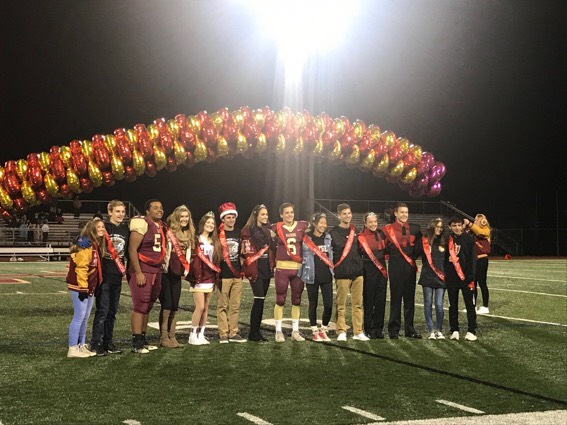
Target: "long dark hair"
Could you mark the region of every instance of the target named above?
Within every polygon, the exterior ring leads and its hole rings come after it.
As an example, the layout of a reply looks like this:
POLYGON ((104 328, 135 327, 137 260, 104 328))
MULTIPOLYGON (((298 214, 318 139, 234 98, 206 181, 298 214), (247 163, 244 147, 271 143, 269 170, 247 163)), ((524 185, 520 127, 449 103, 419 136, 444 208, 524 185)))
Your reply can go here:
POLYGON ((260 248, 270 243, 271 239, 270 228, 269 230, 270 224, 258 226, 257 222, 258 216, 261 210, 268 208, 263 204, 257 204, 253 209, 248 219, 244 228, 248 228, 251 240, 255 247, 260 248))
POLYGON ((434 241, 437 239, 438 244, 441 246, 446 246, 447 243, 446 228, 445 224, 442 218, 435 218, 430 221, 427 227, 426 232, 426 236, 430 245, 433 245, 434 241), (441 235, 437 236, 435 233, 435 228, 440 222, 444 227, 441 235))
POLYGON ((196 236, 197 244, 199 243, 199 236, 203 233, 205 224, 207 220, 211 218, 215 222, 213 230, 209 235, 212 241, 214 250, 213 255, 213 263, 218 264, 222 261, 222 249, 219 238, 217 232, 216 223, 214 215, 207 213, 200 220, 197 227, 197 232, 196 236))

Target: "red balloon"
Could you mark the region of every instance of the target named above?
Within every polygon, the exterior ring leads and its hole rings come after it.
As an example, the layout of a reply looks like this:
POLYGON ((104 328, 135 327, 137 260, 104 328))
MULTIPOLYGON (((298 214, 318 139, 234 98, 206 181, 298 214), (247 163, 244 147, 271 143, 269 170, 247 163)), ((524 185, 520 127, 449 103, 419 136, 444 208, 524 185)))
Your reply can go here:
POLYGON ((130 165, 128 165, 124 167, 125 176, 125 180, 129 182, 134 182, 136 179, 136 175, 134 170, 132 166, 130 165))
POLYGON ((10 160, 5 163, 5 173, 6 175, 11 173, 16 174, 17 174, 17 166, 16 161, 10 160))
POLYGON ((391 147, 388 154, 390 159, 390 163, 394 163, 398 162, 401 158, 402 156, 402 152, 399 146, 396 144, 391 147))
POLYGON ((153 153, 153 149, 152 144, 149 133, 145 125, 141 124, 135 124, 134 128, 138 141, 139 147, 143 157, 147 160, 152 157, 153 153))
POLYGON ((37 190, 36 195, 37 199, 43 204, 46 205, 50 203, 51 201, 51 196, 48 191, 44 188, 37 190))
POLYGON ((201 135, 205 142, 208 146, 213 146, 215 145, 218 134, 217 130, 214 126, 214 124, 210 123, 211 124, 206 124, 201 127, 201 135))
POLYGON ((176 171, 177 167, 177 163, 176 163, 174 158, 168 156, 166 165, 165 167, 168 172, 172 172, 176 171))
POLYGON ((80 185, 81 189, 84 193, 90 193, 93 191, 93 187, 92 183, 88 177, 80 177, 79 180, 80 185))
POLYGON ((15 198, 13 202, 13 208, 16 212, 21 213, 25 212, 29 209, 29 204, 22 198, 15 198))
POLYGON ((32 153, 27 155, 27 159, 28 166, 39 166, 39 159, 37 154, 36 153, 32 153))
POLYGON ((157 173, 157 168, 154 162, 150 160, 147 160, 146 163, 145 170, 145 174, 149 176, 150 177, 154 177, 157 173))
POLYGON ((29 178, 32 188, 36 190, 41 188, 43 185, 43 175, 40 167, 39 164, 35 165, 29 167, 29 178))
POLYGON ((59 150, 59 146, 53 146, 50 148, 49 155, 51 160, 57 159, 60 158, 59 150))
POLYGON ((67 199, 72 197, 73 193, 71 189, 67 183, 62 183, 59 188, 59 192, 61 196, 62 197, 67 199))
POLYGON ((427 175, 429 168, 425 162, 423 161, 421 161, 416 164, 417 176, 427 175))
POLYGON ((429 186, 429 187, 426 191, 426 196, 431 198, 439 195, 442 189, 441 183, 438 181, 429 186))
POLYGON ((80 141, 76 140, 72 140, 74 141, 71 141, 69 146, 70 148, 71 153, 74 154, 78 152, 82 152, 82 149, 80 141))
POLYGON ((51 160, 51 170, 55 180, 58 184, 64 183, 66 180, 66 174, 65 167, 62 161, 58 155, 57 158, 51 160))
POLYGON ((109 187, 114 185, 115 184, 115 180, 114 176, 111 171, 102 171, 103 183, 104 185, 109 187))
POLYGON ((88 173, 88 164, 82 151, 80 151, 72 153, 71 160, 72 167, 77 171, 78 175, 87 175, 88 173))
POLYGON ((373 147, 373 149, 376 155, 376 157, 380 157, 388 153, 388 146, 384 144, 384 143, 380 141, 373 147))
POLYGON ((17 196, 20 192, 20 186, 18 178, 16 174, 12 172, 8 173, 5 175, 4 182, 4 186, 8 192, 9 195, 13 197, 17 196))

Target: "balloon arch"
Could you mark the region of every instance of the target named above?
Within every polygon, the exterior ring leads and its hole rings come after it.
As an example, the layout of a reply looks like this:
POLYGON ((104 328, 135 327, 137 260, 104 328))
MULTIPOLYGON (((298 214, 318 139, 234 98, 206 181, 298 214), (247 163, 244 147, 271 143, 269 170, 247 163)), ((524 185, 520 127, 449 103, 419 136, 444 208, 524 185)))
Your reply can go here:
POLYGON ((398 138, 392 131, 383 131, 375 123, 368 126, 360 119, 351 123, 347 117, 331 118, 328 114, 312 115, 307 111, 293 113, 288 107, 275 112, 266 107, 254 110, 246 106, 230 112, 227 107, 211 114, 203 111, 191 116, 180 114, 169 120, 160 117, 148 125, 136 124, 133 129, 120 128, 107 135, 96 134, 89 140, 73 140, 66 146, 52 146, 49 152, 31 153, 24 159, 6 161, 5 167, 0 167, 0 214, 5 216, 15 212, 24 212, 31 206, 50 203, 51 198, 71 198, 73 194, 88 193, 102 185, 111 186, 121 180, 132 182, 143 173, 153 178, 163 168, 172 173, 181 164, 190 167, 199 162, 206 161, 211 162, 220 157, 232 157, 240 153, 247 158, 266 152, 281 154, 307 155, 335 162, 344 161, 348 166, 371 172, 375 177, 384 177, 389 183, 396 183, 413 197, 436 196, 441 192, 441 179, 445 173, 445 165, 436 161, 433 155, 405 138, 398 138))

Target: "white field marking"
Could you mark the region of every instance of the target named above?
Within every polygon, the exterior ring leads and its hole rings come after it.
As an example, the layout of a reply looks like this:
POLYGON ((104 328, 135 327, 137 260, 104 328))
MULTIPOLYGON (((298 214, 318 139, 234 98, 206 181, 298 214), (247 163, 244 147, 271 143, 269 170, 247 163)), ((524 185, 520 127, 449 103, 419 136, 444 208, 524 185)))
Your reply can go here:
POLYGON ((4 296, 23 295, 56 295, 67 294, 67 292, 61 291, 56 292, 52 293, 47 292, 45 293, 25 293, 18 291, 14 293, 0 293, 0 296, 4 296))
POLYGON ((488 274, 488 277, 508 278, 511 279, 526 280, 537 281, 550 282, 567 283, 565 280, 559 280, 545 279, 533 278, 527 277, 513 276, 498 274, 488 274))
POLYGON ((28 295, 25 293, 20 291, 16 291, 16 294, 19 295, 28 295))
MULTIPOLYGON (((181 330, 190 329, 191 327, 191 321, 178 321, 176 327, 177 331, 181 330)), ((159 329, 159 322, 149 322, 148 325, 149 327, 160 330, 159 329)), ((218 329, 218 325, 213 325, 211 324, 207 321, 206 325, 206 329, 218 329)))
POLYGON ((439 400, 434 400, 438 403, 442 404, 462 410, 466 412, 478 414, 483 414, 486 412, 477 409, 459 404, 445 400, 441 399, 437 399, 439 400))
POLYGON ((521 424, 540 425, 567 423, 567 410, 550 410, 552 411, 534 412, 527 412, 506 414, 456 417, 427 419, 403 421, 386 422, 389 424, 398 425, 452 425, 457 423, 461 425, 484 425, 488 424, 511 425, 521 424))
POLYGON ((140 422, 136 420, 131 419, 128 419, 123 421, 123 423, 127 425, 141 425, 141 422, 140 422))
POLYGON ((502 291, 513 292, 531 294, 549 296, 556 297, 560 297, 567 298, 567 295, 557 294, 553 294, 537 292, 518 290, 507 289, 501 288, 495 288, 491 286, 490 290, 502 291))
MULTIPOLYGON (((308 319, 300 319, 299 328, 301 330, 310 331, 311 327, 308 319)), ((282 318, 282 329, 292 329, 292 318, 282 318)), ((262 324, 273 327, 275 327, 275 319, 271 318, 262 320, 262 324)), ((336 322, 329 322, 328 329, 331 330, 336 330, 336 322)), ((350 328, 347 324, 347 329, 351 329, 350 328)), ((319 319, 318 324, 322 322, 319 319)))
POLYGON ((258 417, 245 412, 238 412, 237 415, 255 424, 260 425, 272 425, 271 423, 264 420, 258 417))
MULTIPOLYGON (((386 419, 384 418, 367 411, 350 406, 342 406, 342 408, 356 414, 375 421, 383 421, 386 419)), ((369 425, 371 424, 367 424, 365 425, 369 425)))

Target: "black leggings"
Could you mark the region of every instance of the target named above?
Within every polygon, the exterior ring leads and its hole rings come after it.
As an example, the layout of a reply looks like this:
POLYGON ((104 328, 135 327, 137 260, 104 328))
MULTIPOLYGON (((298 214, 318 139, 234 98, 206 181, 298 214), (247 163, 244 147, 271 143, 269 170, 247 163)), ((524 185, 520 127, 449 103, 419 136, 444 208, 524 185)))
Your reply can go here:
POLYGON ((174 274, 168 273, 163 273, 161 282, 162 286, 159 298, 161 304, 161 308, 165 310, 177 311, 179 306, 179 302, 181 293, 181 277, 174 274))
MULTIPOLYGON (((488 257, 484 257, 477 260, 476 271, 476 285, 480 287, 482 296, 482 304, 484 307, 488 307, 489 299, 489 291, 487 285, 488 257)), ((478 305, 478 299, 477 295, 476 286, 475 287, 475 296, 476 302, 478 305)))
POLYGON ((316 317, 317 313, 318 299, 319 288, 321 288, 321 292, 323 300, 323 306, 324 306, 322 318, 322 326, 328 326, 332 314, 333 292, 333 286, 330 281, 326 283, 322 283, 306 284, 308 295, 309 307, 308 311, 310 324, 312 326, 317 326, 317 321, 316 317))

